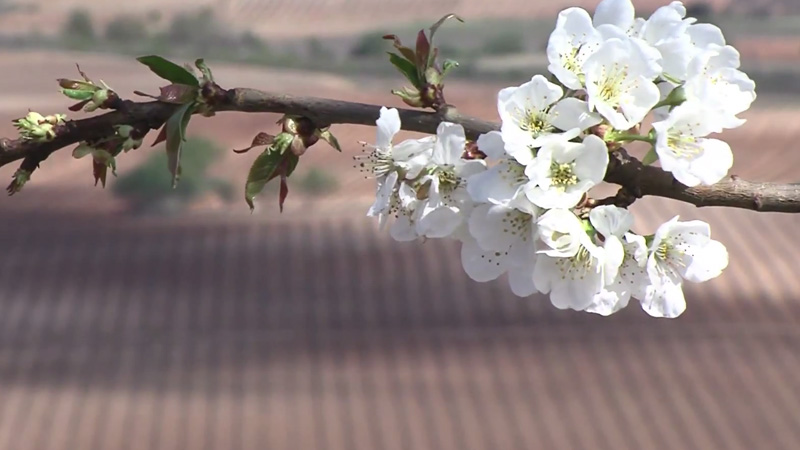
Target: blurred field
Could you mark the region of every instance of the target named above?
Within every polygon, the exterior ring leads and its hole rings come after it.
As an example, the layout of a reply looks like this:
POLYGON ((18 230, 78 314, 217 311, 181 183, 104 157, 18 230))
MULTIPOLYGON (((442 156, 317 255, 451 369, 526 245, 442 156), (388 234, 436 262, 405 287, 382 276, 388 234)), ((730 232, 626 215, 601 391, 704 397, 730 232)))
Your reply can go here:
MULTIPOLYGON (((351 164, 360 140, 372 141, 372 127, 337 126, 333 130, 346 149, 343 156, 320 144, 303 157, 301 168, 317 167, 337 176, 341 189, 329 197, 312 197, 292 190, 284 214, 278 216, 275 198, 265 197, 253 216, 242 201, 205 207, 174 217, 130 217, 110 192, 93 187, 89 164, 62 151, 45 162, 21 195, 0 199, 0 449, 469 449, 591 448, 596 449, 800 449, 800 282, 795 271, 800 217, 717 209, 700 209, 659 199, 643 199, 634 206, 639 230, 648 231, 675 214, 710 221, 715 234, 731 251, 731 266, 718 280, 687 288, 688 310, 678 321, 655 321, 633 306, 612 319, 555 310, 545 298, 517 299, 502 280, 479 285, 461 272, 457 246, 449 242, 397 244, 364 216, 374 188, 351 164)), ((62 112, 69 103, 56 92, 55 78, 75 75, 74 63, 128 97, 133 89, 155 92, 160 82, 130 59, 85 54, 23 53, 0 52, 0 137, 13 135, 9 121, 31 108, 41 112, 62 112)), ((746 178, 791 182, 800 181, 800 105, 795 98, 761 97, 743 127, 725 134, 737 158, 732 172, 746 178)), ((227 65, 210 62, 220 84, 400 106, 388 93, 393 80, 227 65)), ((226 148, 242 148, 259 130, 274 131, 276 115, 224 114, 211 119, 194 118, 189 133, 215 138, 226 148)), ((492 120, 498 83, 456 82, 447 85, 448 99, 466 113, 492 120)), ((253 154, 229 154, 214 171, 241 187, 253 154)), ((143 148, 119 159, 120 173, 140 163, 151 149, 143 148)), ((14 166, 0 169, 0 179, 9 180, 14 166)))

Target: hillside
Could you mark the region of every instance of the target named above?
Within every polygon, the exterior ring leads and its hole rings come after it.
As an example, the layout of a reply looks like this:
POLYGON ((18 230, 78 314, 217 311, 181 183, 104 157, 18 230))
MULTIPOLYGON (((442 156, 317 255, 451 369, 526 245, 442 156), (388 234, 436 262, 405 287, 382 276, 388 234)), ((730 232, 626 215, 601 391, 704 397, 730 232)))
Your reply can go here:
MULTIPOLYGON (((21 12, 5 14, 0 19, 4 32, 15 32, 35 30, 46 33, 52 30, 52 26, 61 23, 70 11, 80 8, 88 10, 101 25, 119 14, 144 15, 156 10, 164 21, 179 12, 209 7, 233 26, 250 29, 264 37, 298 37, 347 35, 380 28, 393 24, 412 22, 427 23, 447 13, 456 13, 469 20, 496 18, 532 19, 553 17, 559 10, 572 6, 580 6, 590 10, 596 6, 597 0, 555 0, 546 2, 521 0, 497 0, 490 2, 482 0, 270 0, 199 0, 195 1, 177 0, 142 0, 134 2, 100 2, 93 0, 60 0, 43 6, 22 8, 21 12)), ((638 0, 634 3, 640 11, 651 11, 667 2, 663 0, 638 0)), ((731 0, 706 0, 717 11, 727 7, 731 0)))

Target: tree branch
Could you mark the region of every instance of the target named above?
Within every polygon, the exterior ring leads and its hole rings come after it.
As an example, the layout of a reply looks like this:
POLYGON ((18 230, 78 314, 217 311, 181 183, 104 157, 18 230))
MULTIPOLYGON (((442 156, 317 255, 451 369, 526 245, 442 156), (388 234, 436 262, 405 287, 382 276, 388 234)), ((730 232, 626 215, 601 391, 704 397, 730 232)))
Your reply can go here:
MULTIPOLYGON (((633 200, 647 195, 670 198, 700 206, 726 206, 766 212, 800 213, 800 184, 785 184, 748 182, 735 177, 711 186, 686 187, 658 167, 646 166, 620 149, 612 154, 605 181, 623 186, 619 191, 625 198, 605 199, 600 202, 630 204, 633 200)), ((54 151, 82 141, 99 139, 114 134, 114 126, 126 124, 142 130, 159 128, 178 106, 165 103, 123 101, 118 110, 95 117, 68 122, 57 129, 56 138, 48 142, 0 139, 0 167, 22 158, 22 168, 31 172, 54 151)), ((215 111, 229 111, 290 114, 307 117, 320 127, 336 124, 374 125, 381 106, 328 99, 277 94, 245 88, 218 91, 209 102, 215 111)), ((462 115, 451 107, 438 112, 399 109, 403 130, 433 134, 442 120, 464 125, 467 136, 474 140, 479 135, 499 128, 498 124, 462 115)))

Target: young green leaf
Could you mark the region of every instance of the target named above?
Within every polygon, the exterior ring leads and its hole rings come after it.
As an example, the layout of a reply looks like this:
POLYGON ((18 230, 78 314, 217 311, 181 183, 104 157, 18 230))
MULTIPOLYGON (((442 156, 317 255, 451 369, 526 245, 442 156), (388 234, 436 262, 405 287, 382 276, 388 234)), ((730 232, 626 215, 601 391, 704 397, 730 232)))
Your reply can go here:
POLYGON ((185 140, 185 134, 187 126, 196 105, 193 103, 187 103, 179 107, 167 121, 165 125, 166 129, 166 150, 168 157, 168 167, 173 177, 172 184, 173 188, 176 187, 180 172, 180 160, 182 147, 185 140))
POLYGON ((443 77, 451 70, 459 66, 459 64, 457 61, 449 59, 444 61, 443 66, 442 73, 442 77, 443 77))
POLYGON ((457 15, 451 13, 444 16, 431 26, 430 31, 430 41, 432 45, 435 34, 442 24, 446 21, 450 19, 455 19, 462 23, 465 21, 457 15))
POLYGON ((195 63, 196 67, 200 70, 205 81, 213 82, 213 75, 210 69, 205 63, 203 59, 197 59, 195 63))
POLYGON ((183 84, 196 87, 199 87, 199 81, 193 74, 186 69, 168 60, 156 55, 150 55, 137 58, 137 60, 150 68, 154 73, 160 77, 177 84, 183 84))
POLYGON ((268 181, 278 175, 278 168, 285 157, 270 146, 261 154, 256 158, 249 171, 245 188, 245 199, 252 212, 255 208, 254 201, 255 196, 261 192, 268 181))
POLYGON ((647 166, 652 164, 658 160, 659 158, 657 153, 656 153, 654 148, 651 148, 644 157, 642 161, 642 164, 647 166))
POLYGON ((61 92, 70 99, 82 101, 86 100, 90 100, 94 94, 94 91, 81 90, 75 89, 61 89, 61 92))
POLYGON ((341 146, 335 136, 331 133, 329 127, 318 131, 319 138, 326 142, 337 151, 342 152, 341 146))
POLYGON ((383 35, 383 39, 388 40, 392 40, 394 46, 400 53, 403 56, 408 60, 413 63, 416 58, 414 51, 410 48, 402 45, 401 40, 395 35, 393 34, 383 35))
MULTIPOLYGON (((463 24, 464 20, 458 16, 452 13, 444 16, 431 26, 430 31, 430 36, 429 40, 430 42, 430 46, 433 47, 434 36, 442 24, 449 19, 453 18, 457 20, 463 24)), ((430 54, 430 58, 428 61, 428 65, 431 66, 435 63, 436 53, 432 52, 430 54)))
POLYGON ((413 86, 419 89, 421 86, 419 74, 415 64, 405 59, 394 53, 388 52, 390 58, 390 62, 411 82, 413 86))

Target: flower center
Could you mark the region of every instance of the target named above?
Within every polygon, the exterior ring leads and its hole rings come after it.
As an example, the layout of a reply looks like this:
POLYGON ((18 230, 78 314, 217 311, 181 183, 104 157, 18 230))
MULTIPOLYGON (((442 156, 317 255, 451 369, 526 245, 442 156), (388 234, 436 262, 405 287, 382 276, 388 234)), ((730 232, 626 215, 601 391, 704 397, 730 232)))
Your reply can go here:
POLYGON ((394 163, 391 153, 375 148, 370 152, 363 155, 358 155, 353 157, 356 162, 356 167, 358 167, 360 171, 367 174, 367 177, 372 177, 379 178, 387 174, 392 171, 397 169, 394 163))
POLYGON ((573 185, 577 184, 578 179, 574 172, 575 162, 563 163, 552 162, 550 172, 551 184, 562 191, 573 185))
POLYGON ((573 280, 582 280, 592 271, 595 261, 588 249, 583 246, 580 246, 579 250, 574 256, 567 258, 559 258, 555 261, 562 275, 560 279, 564 280, 568 279, 573 280))
POLYGON ((628 74, 628 66, 621 66, 616 63, 609 69, 603 66, 601 80, 598 86, 598 97, 606 103, 614 107, 619 106, 622 94, 625 90, 623 87, 624 82, 627 78, 628 74))
POLYGON ((687 135, 674 131, 668 132, 667 145, 675 156, 679 158, 690 159, 694 159, 703 154, 703 147, 697 142, 697 138, 691 135, 687 135))
POLYGON ((461 179, 455 172, 454 168, 450 166, 444 166, 439 168, 436 172, 436 176, 438 177, 439 181, 440 191, 447 193, 451 192, 457 188, 461 183, 461 179))
POLYGON ((521 121, 520 122, 520 128, 525 131, 528 131, 534 138, 546 133, 550 132, 555 128, 550 124, 549 115, 547 112, 528 109, 524 113, 521 121))
POLYGON ((570 52, 566 53, 562 53, 560 56, 562 65, 565 69, 575 74, 578 74, 580 70, 580 65, 577 56, 580 50, 580 47, 572 47, 570 52))

